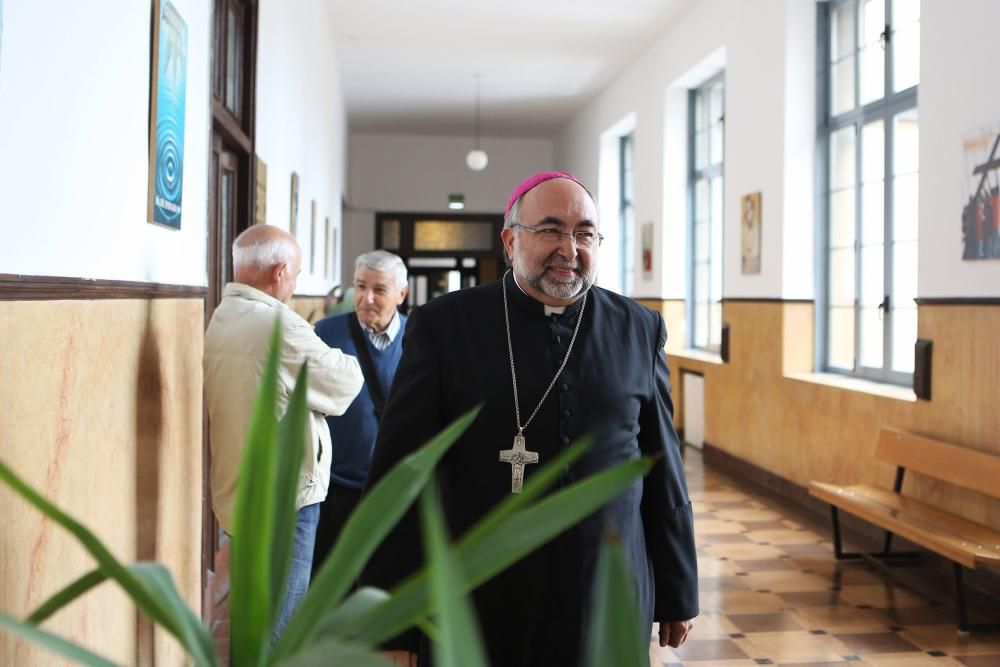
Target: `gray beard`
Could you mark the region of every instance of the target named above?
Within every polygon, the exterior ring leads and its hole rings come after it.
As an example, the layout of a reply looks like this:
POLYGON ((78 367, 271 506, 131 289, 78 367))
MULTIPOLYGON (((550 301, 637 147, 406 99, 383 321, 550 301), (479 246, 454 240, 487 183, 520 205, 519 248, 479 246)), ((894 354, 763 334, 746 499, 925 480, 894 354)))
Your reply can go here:
POLYGON ((588 272, 577 273, 575 279, 568 283, 557 281, 550 278, 544 268, 537 274, 530 273, 522 261, 515 255, 512 262, 515 273, 531 287, 551 298, 563 300, 568 300, 578 296, 587 290, 594 283, 594 276, 592 271, 588 272))

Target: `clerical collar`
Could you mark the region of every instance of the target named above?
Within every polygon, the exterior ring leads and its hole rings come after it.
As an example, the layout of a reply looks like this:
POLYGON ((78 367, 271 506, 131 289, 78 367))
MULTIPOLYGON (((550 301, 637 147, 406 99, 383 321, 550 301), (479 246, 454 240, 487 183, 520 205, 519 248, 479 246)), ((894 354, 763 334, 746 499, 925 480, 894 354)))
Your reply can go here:
MULTIPOLYGON (((544 304, 543 303, 544 313, 547 316, 554 314, 562 315, 565 311, 567 306, 555 307, 544 304)), ((526 296, 533 299, 520 285, 515 272, 511 271, 512 276, 515 284, 522 293, 526 296)))

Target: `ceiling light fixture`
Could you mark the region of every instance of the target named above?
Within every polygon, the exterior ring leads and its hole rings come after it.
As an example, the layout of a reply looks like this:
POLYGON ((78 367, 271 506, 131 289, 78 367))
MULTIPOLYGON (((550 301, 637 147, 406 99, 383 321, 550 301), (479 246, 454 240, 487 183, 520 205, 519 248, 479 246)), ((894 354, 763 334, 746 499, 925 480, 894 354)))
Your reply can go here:
POLYGON ((467 153, 466 159, 466 163, 469 169, 476 171, 480 171, 486 168, 488 161, 488 154, 480 148, 480 74, 475 74, 476 87, 475 110, 475 148, 467 153))

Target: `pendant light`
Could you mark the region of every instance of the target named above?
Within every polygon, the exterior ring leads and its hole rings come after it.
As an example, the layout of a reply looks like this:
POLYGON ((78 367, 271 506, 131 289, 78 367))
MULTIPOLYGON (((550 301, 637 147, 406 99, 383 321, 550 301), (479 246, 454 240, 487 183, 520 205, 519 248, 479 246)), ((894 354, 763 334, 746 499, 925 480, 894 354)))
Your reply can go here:
POLYGON ((466 154, 466 163, 469 169, 476 171, 480 171, 486 168, 488 161, 488 156, 486 152, 480 148, 480 75, 476 73, 475 78, 476 83, 475 116, 474 124, 475 130, 475 148, 466 154))

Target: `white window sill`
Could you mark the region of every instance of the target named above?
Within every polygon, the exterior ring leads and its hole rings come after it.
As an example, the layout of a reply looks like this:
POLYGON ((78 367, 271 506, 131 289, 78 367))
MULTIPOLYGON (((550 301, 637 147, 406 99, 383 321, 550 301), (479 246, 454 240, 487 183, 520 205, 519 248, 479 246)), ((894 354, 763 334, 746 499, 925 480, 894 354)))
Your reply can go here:
POLYGON ((795 373, 785 376, 789 379, 828 386, 850 391, 854 391, 907 402, 916 402, 916 396, 911 388, 892 384, 877 382, 870 380, 851 377, 833 373, 795 373))
POLYGON ((719 354, 701 349, 689 348, 685 348, 680 350, 667 352, 668 356, 676 357, 681 360, 686 360, 697 361, 710 364, 720 365, 724 364, 719 354))

